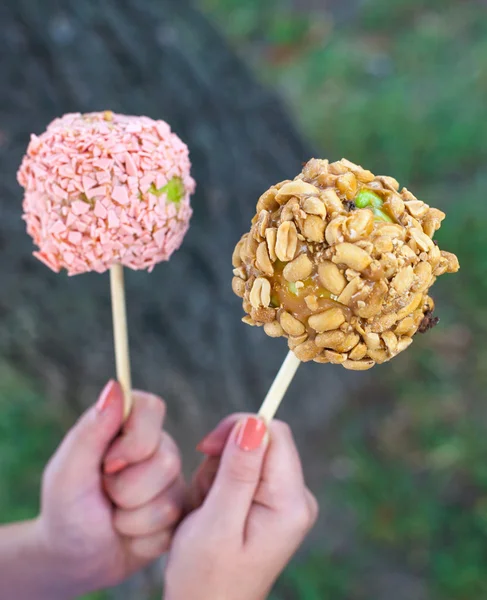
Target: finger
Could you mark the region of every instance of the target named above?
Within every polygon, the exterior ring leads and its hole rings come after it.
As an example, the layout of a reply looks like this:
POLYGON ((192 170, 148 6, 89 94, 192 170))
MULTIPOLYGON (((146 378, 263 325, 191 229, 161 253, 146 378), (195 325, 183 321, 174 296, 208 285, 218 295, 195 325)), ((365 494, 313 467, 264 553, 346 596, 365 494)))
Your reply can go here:
POLYGON ((114 527, 121 535, 129 537, 139 537, 151 535, 164 530, 174 529, 181 518, 184 510, 185 491, 185 487, 181 478, 174 483, 171 487, 160 494, 146 504, 137 508, 128 510, 120 509, 116 510, 114 516, 114 527))
POLYGON ((123 393, 119 384, 111 379, 101 393, 96 404, 88 409, 80 418, 67 434, 50 463, 46 472, 53 474, 59 479, 64 488, 69 488, 72 484, 76 487, 80 481, 86 483, 92 481, 94 477, 98 479, 101 463, 108 447, 121 428, 123 420, 123 393))
POLYGON ((104 465, 104 471, 108 474, 116 473, 129 465, 144 461, 156 451, 160 441, 162 426, 166 410, 164 401, 155 395, 139 391, 134 391, 132 396, 133 400, 133 408, 126 422, 122 433, 113 443, 105 456, 104 465))
POLYGON ((213 483, 220 464, 220 456, 210 456, 205 458, 197 470, 192 479, 192 483, 190 492, 191 500, 191 504, 194 510, 202 504, 208 493, 213 483))
POLYGON ((256 501, 272 509, 284 508, 302 496, 305 486, 303 473, 300 459, 291 430, 286 423, 279 421, 273 421, 270 425, 270 439, 268 451, 264 463, 262 473, 262 480, 256 495, 256 501))
POLYGON ((195 476, 195 482, 205 498, 214 481, 221 463, 221 457, 216 456, 214 457, 206 457, 202 464, 200 466, 195 476))
POLYGON ((203 505, 203 509, 210 510, 221 526, 232 526, 242 531, 260 479, 267 443, 267 427, 263 421, 254 416, 249 416, 235 426, 226 444, 215 480, 203 505))
POLYGON ((198 451, 210 456, 215 455, 221 455, 228 439, 233 429, 237 422, 242 420, 251 415, 247 413, 236 413, 226 417, 208 434, 200 441, 196 447, 198 451))
POLYGON ((169 550, 173 532, 168 530, 146 536, 131 538, 126 539, 126 546, 131 562, 131 571, 140 570, 141 567, 158 558, 163 554, 169 550))
POLYGON ((105 476, 105 489, 108 495, 115 505, 123 509, 134 509, 149 502, 174 483, 181 473, 181 459, 176 445, 170 436, 165 433, 156 452, 146 461, 128 467, 115 475, 105 476))

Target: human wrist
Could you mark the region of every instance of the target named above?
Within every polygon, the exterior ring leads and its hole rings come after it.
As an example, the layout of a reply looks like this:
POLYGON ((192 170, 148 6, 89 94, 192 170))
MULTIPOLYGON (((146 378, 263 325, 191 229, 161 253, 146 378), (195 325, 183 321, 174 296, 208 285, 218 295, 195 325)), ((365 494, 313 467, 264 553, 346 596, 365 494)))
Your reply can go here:
POLYGON ((65 569, 65 562, 62 557, 57 557, 45 539, 41 518, 30 520, 0 527, 0 577, 2 592, 6 597, 18 600, 29 600, 34 597, 38 600, 71 600, 84 591, 82 585, 71 574, 71 569, 65 569))
MULTIPOLYGON (((182 594, 173 593, 165 587, 164 589, 163 600, 188 600, 188 597, 186 595, 182 594)), ((207 596, 198 596, 199 599, 208 598, 208 600, 232 600, 228 595, 216 596, 209 592, 207 596)), ((270 594, 266 593, 253 596, 246 597, 245 600, 268 600, 269 595, 270 594)), ((198 594, 202 593, 200 587, 198 587, 198 594)), ((238 600, 244 600, 239 595, 238 600)))
POLYGON ((32 560, 36 568, 40 591, 39 598, 51 600, 70 600, 98 588, 97 583, 79 562, 68 557, 64 549, 56 545, 49 532, 42 515, 27 524, 30 530, 28 535, 31 560, 32 560))
MULTIPOLYGON (((164 587, 163 600, 188 600, 188 589, 184 586, 184 591, 177 590, 178 585, 173 585, 167 581, 167 574, 164 580, 164 587)), ((205 589, 205 585, 200 582, 199 581, 197 589, 197 596, 199 600, 233 600, 233 596, 229 596, 228 592, 215 593, 215 591, 211 589, 205 589)), ((240 591, 236 590, 235 600, 268 600, 271 589, 261 593, 251 593, 247 596, 242 596, 240 591)))

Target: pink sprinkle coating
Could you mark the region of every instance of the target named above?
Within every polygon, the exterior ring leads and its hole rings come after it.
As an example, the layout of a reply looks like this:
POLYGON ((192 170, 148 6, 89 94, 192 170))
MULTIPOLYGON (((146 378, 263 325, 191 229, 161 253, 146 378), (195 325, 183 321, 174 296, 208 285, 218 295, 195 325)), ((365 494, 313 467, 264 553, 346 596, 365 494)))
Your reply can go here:
POLYGON ((187 147, 165 122, 144 117, 121 115, 106 111, 87 114, 68 114, 54 120, 40 136, 33 135, 18 173, 18 181, 25 189, 23 207, 27 230, 39 248, 34 255, 57 273, 64 267, 72 275, 93 271, 101 273, 117 263, 133 269, 152 269, 158 262, 166 261, 181 244, 188 227, 192 212, 189 199, 196 185, 190 174, 191 165, 187 147), (181 191, 176 200, 162 188, 176 182, 181 191))

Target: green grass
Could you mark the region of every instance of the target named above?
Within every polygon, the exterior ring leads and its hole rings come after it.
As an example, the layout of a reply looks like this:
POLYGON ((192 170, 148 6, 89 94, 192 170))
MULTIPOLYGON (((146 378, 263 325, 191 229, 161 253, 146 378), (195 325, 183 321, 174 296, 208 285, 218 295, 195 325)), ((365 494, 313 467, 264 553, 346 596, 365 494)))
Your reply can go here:
POLYGON ((263 81, 280 89, 295 119, 325 156, 334 160, 344 156, 376 172, 392 175, 427 202, 446 210, 449 215, 437 237, 439 245, 459 255, 461 272, 437 282, 434 291, 442 324, 431 333, 418 339, 406 354, 374 372, 374 386, 348 405, 330 431, 337 431, 331 452, 346 458, 353 466, 352 475, 344 481, 327 481, 327 502, 351 507, 357 524, 354 548, 339 556, 327 549, 284 574, 276 598, 369 600, 372 594, 364 574, 370 554, 388 569, 391 557, 401 570, 422 581, 431 600, 462 600, 487 597, 487 469, 484 464, 487 451, 485 390, 487 385, 486 305, 487 289, 487 205, 484 200, 487 187, 487 10, 477 2, 449 0, 367 0, 344 22, 337 23, 329 13, 308 14, 295 11, 286 0, 200 0, 263 81))
POLYGON ((340 491, 343 500, 354 509, 363 544, 398 554, 401 562, 410 572, 420 574, 430 585, 433 597, 454 599, 487 597, 487 584, 484 573, 487 562, 487 472, 484 459, 487 452, 487 441, 483 424, 463 405, 447 394, 432 392, 417 384, 401 393, 396 408, 380 421, 373 446, 361 436, 344 437, 344 443, 354 464, 354 475, 340 491))
POLYGON ((282 598, 292 600, 296 599, 317 600, 337 600, 349 598, 354 589, 351 581, 352 567, 336 558, 330 555, 325 556, 317 554, 310 557, 303 563, 290 566, 282 576, 280 582, 280 588, 284 590, 282 598))
POLYGON ((47 461, 61 437, 61 430, 46 408, 45 402, 18 373, 4 366, 0 370, 0 466, 0 479, 3 484, 0 488, 0 512, 3 520, 10 521, 31 518, 37 514, 39 505, 40 482, 43 469, 47 461))

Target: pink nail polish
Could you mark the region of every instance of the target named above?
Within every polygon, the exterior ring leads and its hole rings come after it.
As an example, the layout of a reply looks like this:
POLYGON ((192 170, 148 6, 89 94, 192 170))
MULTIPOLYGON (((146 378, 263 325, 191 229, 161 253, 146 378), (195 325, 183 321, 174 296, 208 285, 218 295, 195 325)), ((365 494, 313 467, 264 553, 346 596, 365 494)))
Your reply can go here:
POLYGON ((120 471, 125 468, 128 464, 125 459, 116 458, 106 461, 104 468, 104 472, 108 475, 112 475, 120 471))
POLYGON ((102 391, 100 395, 96 404, 96 410, 101 413, 114 401, 118 399, 119 400, 123 401, 123 393, 120 384, 114 380, 110 380, 106 385, 102 391))
POLYGON ((265 423, 261 420, 255 417, 248 417, 239 427, 236 438, 236 443, 242 450, 247 451, 256 450, 263 442, 267 429, 265 423))

